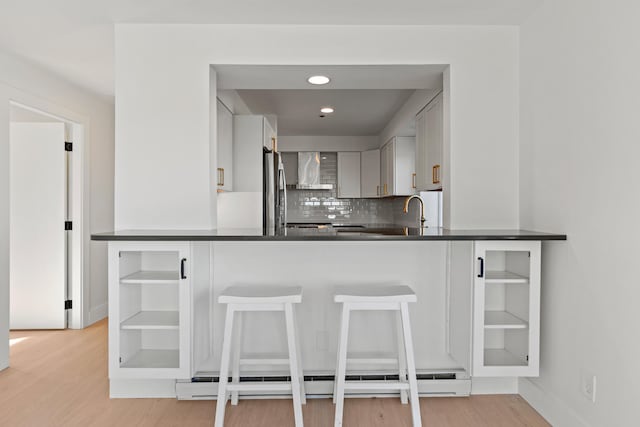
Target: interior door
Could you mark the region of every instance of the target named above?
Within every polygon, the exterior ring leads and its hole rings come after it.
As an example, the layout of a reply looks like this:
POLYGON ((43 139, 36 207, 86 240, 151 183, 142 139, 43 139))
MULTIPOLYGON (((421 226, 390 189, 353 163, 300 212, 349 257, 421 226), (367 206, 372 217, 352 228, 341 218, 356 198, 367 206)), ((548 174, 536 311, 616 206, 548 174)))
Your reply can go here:
POLYGON ((11 123, 10 130, 10 329, 62 329, 66 327, 66 316, 64 305, 66 294, 66 238, 64 224, 66 213, 67 176, 66 153, 64 149, 65 133, 64 123, 11 123))

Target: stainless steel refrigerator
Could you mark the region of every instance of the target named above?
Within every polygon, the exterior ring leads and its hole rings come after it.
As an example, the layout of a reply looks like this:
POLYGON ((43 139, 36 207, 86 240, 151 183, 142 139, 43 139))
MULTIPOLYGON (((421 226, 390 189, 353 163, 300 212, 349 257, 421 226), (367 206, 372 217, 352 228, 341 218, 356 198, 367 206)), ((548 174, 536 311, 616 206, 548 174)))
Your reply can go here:
POLYGON ((277 231, 286 227, 287 223, 287 205, 286 182, 283 162, 281 154, 275 151, 264 148, 263 163, 263 227, 268 231, 277 231))

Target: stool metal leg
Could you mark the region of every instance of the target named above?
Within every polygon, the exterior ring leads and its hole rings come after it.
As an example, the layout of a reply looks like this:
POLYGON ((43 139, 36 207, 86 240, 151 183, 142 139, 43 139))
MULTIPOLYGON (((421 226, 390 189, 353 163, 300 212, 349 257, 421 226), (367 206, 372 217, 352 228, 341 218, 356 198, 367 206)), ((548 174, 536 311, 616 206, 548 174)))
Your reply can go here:
MULTIPOLYGON (((235 333, 232 335, 235 335, 235 339, 233 345, 232 374, 232 384, 239 384, 240 372, 241 345, 243 329, 243 312, 239 310, 236 314, 236 322, 235 333)), ((235 406, 238 404, 238 398, 239 394, 238 391, 231 391, 231 404, 235 406)))
POLYGON ((231 349, 232 333, 233 329, 234 307, 228 304, 226 313, 221 360, 221 364, 218 388, 218 394, 216 406, 215 423, 215 427, 223 427, 227 395, 227 390, 229 363, 231 349))
POLYGON ((407 365, 411 407, 413 423, 413 427, 418 427, 422 426, 421 419, 419 397, 418 399, 417 380, 412 339, 411 332, 408 305, 406 302, 401 302, 401 312, 403 332, 407 365))
POLYGON ((297 346, 295 337, 295 333, 292 304, 290 303, 284 303, 285 312, 285 316, 287 333, 288 349, 290 365, 291 381, 292 394, 294 410, 295 426, 298 427, 303 427, 303 421, 300 384, 299 372, 297 354, 297 346))
POLYGON ((342 426, 344 403, 345 382, 347 353, 347 346, 349 327, 350 306, 349 303, 343 303, 343 307, 339 345, 339 353, 337 370, 336 375, 336 399, 334 426, 337 427, 342 426))
MULTIPOLYGON (((400 311, 396 311, 397 325, 397 332, 396 337, 398 352, 398 363, 399 381, 405 383, 407 377, 406 360, 405 347, 405 343, 403 337, 402 319, 400 311)), ((408 404, 408 395, 407 390, 400 390, 400 396, 402 404, 408 404)))

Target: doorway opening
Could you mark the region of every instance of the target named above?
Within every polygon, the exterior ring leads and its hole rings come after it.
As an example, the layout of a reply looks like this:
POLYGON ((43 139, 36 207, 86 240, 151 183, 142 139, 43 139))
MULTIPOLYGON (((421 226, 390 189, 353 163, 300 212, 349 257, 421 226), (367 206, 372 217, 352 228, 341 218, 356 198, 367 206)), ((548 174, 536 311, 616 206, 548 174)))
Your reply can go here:
MULTIPOLYGON (((10 330, 39 330, 77 328, 82 327, 82 225, 81 218, 83 125, 20 103, 10 101, 10 330)), ((17 340, 13 345, 20 345, 17 340)))

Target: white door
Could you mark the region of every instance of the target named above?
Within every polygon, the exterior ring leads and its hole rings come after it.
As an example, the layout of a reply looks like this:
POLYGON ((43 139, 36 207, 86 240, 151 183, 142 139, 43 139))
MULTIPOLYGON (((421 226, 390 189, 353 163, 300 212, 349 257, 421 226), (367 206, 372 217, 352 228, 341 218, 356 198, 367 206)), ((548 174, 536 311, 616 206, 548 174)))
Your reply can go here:
POLYGON ((338 182, 337 197, 342 198, 360 198, 360 152, 338 152, 337 158, 338 170, 338 182))
POLYGON ((64 308, 66 293, 66 246, 64 225, 66 210, 67 179, 66 154, 64 149, 65 131, 63 123, 12 123, 10 127, 10 329, 61 329, 66 327, 66 316, 64 308))

